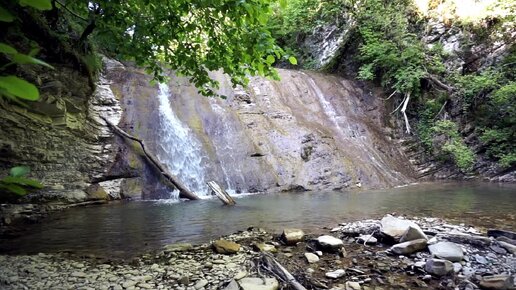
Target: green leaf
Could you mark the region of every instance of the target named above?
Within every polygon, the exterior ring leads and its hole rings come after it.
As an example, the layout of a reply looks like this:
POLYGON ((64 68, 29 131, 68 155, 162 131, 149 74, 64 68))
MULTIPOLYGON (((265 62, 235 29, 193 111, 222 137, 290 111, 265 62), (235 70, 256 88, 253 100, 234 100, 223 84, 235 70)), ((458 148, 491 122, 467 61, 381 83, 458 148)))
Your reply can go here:
POLYGON ((0 8, 0 21, 5 22, 10 22, 14 21, 15 17, 8 11, 5 8, 1 7, 0 8))
POLYGON ((17 177, 9 176, 2 179, 2 180, 4 183, 21 185, 26 186, 28 186, 40 189, 44 187, 43 186, 40 182, 36 180, 23 177, 17 177))
POLYGON ((4 188, 8 190, 8 191, 16 194, 20 196, 26 195, 28 193, 27 190, 20 186, 15 184, 6 184, 0 183, 0 188, 4 188))
POLYGON ((274 63, 275 61, 275 57, 271 55, 268 55, 266 59, 266 62, 270 65, 274 63))
POLYGON ((280 7, 281 9, 285 9, 287 6, 287 0, 279 0, 280 7))
POLYGON ((4 89, 9 93, 19 98, 32 101, 35 101, 39 99, 39 92, 37 88, 32 84, 26 81, 15 76, 0 76, 0 88, 4 89))
POLYGON ((13 56, 13 61, 17 63, 18 64, 36 64, 45 66, 49 68, 54 69, 54 67, 47 63, 36 58, 34 58, 28 55, 18 53, 13 56))
POLYGON ((20 0, 20 2, 19 2, 21 6, 29 6, 38 10, 51 10, 52 8, 51 1, 49 0, 20 0))
POLYGON ((12 168, 11 167, 9 174, 12 177, 21 177, 26 175, 30 172, 30 168, 27 166, 17 166, 12 168))
POLYGON ((5 54, 16 54, 17 52, 17 50, 9 45, 5 43, 1 42, 0 43, 0 52, 1 52, 5 54))
POLYGON ((294 56, 290 56, 288 59, 291 64, 293 65, 297 65, 297 60, 294 56))

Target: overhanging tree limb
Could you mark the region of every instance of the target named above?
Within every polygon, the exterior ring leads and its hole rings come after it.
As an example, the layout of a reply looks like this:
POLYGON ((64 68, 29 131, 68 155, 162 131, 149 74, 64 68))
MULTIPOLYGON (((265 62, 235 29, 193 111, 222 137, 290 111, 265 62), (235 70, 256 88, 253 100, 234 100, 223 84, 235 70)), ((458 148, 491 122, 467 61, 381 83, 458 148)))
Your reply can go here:
POLYGON ((133 136, 127 133, 111 122, 105 118, 101 117, 108 125, 114 132, 121 136, 137 142, 141 147, 146 158, 149 162, 159 170, 161 175, 176 188, 180 191, 180 195, 185 198, 192 200, 198 200, 200 199, 195 193, 191 191, 185 186, 161 164, 153 154, 148 151, 145 146, 144 141, 133 136))

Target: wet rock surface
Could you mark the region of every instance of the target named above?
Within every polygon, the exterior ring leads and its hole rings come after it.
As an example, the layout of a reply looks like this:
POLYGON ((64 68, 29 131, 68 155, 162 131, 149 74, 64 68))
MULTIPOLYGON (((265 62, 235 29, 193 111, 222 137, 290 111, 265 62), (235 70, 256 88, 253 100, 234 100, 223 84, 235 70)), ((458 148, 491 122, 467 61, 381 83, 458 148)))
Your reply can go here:
MULTIPOLYGON (((338 251, 328 251, 328 245, 319 242, 322 236, 307 234, 302 241, 288 245, 281 235, 271 235, 260 229, 249 229, 220 239, 240 246, 238 252, 231 254, 218 254, 212 243, 194 246, 187 244, 169 245, 159 252, 140 256, 130 261, 116 261, 101 257, 80 257, 67 254, 43 254, 28 256, 0 256, 0 289, 230 289, 289 289, 286 280, 260 266, 260 257, 268 254, 289 271, 298 282, 308 289, 469 289, 512 289, 516 272, 516 257, 499 245, 497 238, 484 236, 483 231, 463 224, 455 225, 436 218, 401 218, 419 226, 429 239, 418 239, 403 243, 415 243, 421 246, 408 253, 401 255, 392 251, 392 238, 382 234, 380 220, 359 221, 339 225, 326 234, 324 240, 339 241, 338 251), (263 253, 256 244, 275 246, 276 252, 263 253), (378 240, 375 245, 365 243, 360 234, 369 235, 378 240), (461 236, 459 243, 455 236, 461 236), (459 248, 462 254, 460 259, 459 248)), ((514 241, 506 237, 506 244, 514 241)))

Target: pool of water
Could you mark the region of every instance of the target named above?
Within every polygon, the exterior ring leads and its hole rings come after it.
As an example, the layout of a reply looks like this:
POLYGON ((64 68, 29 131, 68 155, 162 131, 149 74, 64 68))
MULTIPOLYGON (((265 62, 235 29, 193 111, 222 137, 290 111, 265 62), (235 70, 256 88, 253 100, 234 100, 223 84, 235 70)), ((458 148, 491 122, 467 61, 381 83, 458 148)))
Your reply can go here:
POLYGON ((0 242, 0 250, 5 253, 29 253, 70 251, 74 253, 126 258, 151 250, 157 249, 168 243, 183 242, 202 242, 252 226, 261 227, 277 233, 286 227, 297 227, 316 233, 322 231, 322 227, 331 227, 343 222, 367 218, 378 218, 388 213, 395 213, 414 216, 429 216, 446 218, 458 222, 489 228, 497 228, 514 230, 516 225, 516 185, 502 185, 479 183, 431 183, 384 190, 343 192, 314 192, 270 194, 245 196, 237 199, 237 205, 233 207, 224 206, 217 200, 205 200, 192 202, 168 203, 153 201, 122 202, 105 205, 69 209, 58 213, 38 224, 31 225, 24 236, 0 242))

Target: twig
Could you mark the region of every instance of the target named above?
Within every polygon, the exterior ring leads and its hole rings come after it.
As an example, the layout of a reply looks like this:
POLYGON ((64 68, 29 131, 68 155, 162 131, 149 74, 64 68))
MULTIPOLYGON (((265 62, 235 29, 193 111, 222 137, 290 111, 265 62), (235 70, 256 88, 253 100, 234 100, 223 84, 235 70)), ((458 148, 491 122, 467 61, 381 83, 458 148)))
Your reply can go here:
POLYGON ((88 20, 77 14, 69 9, 68 7, 57 0, 54 1, 57 3, 68 12, 74 16, 86 22, 88 22, 88 20))
POLYGON ((389 97, 385 98, 381 98, 382 100, 387 101, 388 100, 397 93, 397 90, 394 91, 394 92, 389 95, 389 97))
POLYGON ((438 117, 442 112, 447 104, 448 100, 446 100, 444 104, 442 106, 439 111, 435 116, 433 119, 434 120, 438 118, 438 117))

